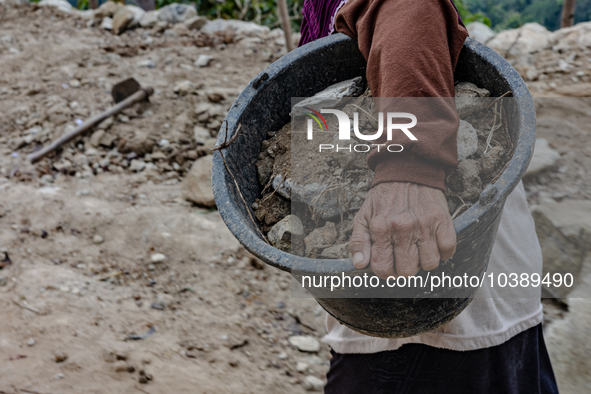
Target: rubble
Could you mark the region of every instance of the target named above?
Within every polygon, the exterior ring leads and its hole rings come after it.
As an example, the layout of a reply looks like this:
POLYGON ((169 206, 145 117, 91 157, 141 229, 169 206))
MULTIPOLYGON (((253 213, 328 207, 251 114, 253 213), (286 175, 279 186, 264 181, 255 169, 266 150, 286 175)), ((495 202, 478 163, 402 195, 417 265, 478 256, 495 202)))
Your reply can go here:
POLYGON ((314 337, 308 336, 299 335, 297 336, 292 336, 288 338, 289 343, 296 348, 302 352, 317 353, 320 349, 320 343, 314 337))
POLYGON ((469 123, 463 120, 460 120, 460 125, 458 131, 457 137, 458 155, 458 161, 461 161, 476 153, 478 149, 478 138, 477 133, 473 126, 469 123))
POLYGON ((536 141, 533 155, 530 163, 526 171, 525 176, 534 175, 551 167, 555 165, 560 158, 560 154, 554 150, 550 147, 548 141, 544 138, 537 138, 536 141))
POLYGON ((208 155, 197 160, 192 166, 189 172, 186 176, 181 185, 184 198, 198 205, 201 205, 207 207, 215 207, 215 201, 213 195, 211 180, 212 156, 208 155))
POLYGON ((209 21, 201 27, 201 31, 207 34, 213 35, 217 33, 222 33, 230 29, 234 32, 234 34, 247 36, 267 33, 271 30, 268 27, 259 25, 255 23, 237 20, 214 19, 214 20, 209 21))
POLYGON ((197 12, 194 6, 190 5, 177 3, 173 3, 163 7, 158 10, 158 20, 166 22, 170 24, 175 24, 183 22, 197 16, 197 12))
POLYGON ((517 57, 534 54, 550 47, 552 42, 552 33, 543 26, 537 23, 525 23, 522 27, 515 29, 505 30, 499 33, 486 44, 503 56, 509 55, 517 57))
POLYGON ((279 249, 292 254, 302 256, 304 255, 304 228, 299 218, 294 215, 289 215, 274 225, 268 233, 267 236, 272 245, 279 249))
POLYGON ((300 113, 303 112, 305 107, 314 107, 321 103, 326 107, 332 107, 336 106, 346 97, 355 97, 360 95, 366 90, 366 80, 362 77, 358 77, 335 84, 316 94, 312 97, 304 99, 292 107, 292 114, 300 113))
POLYGON ((496 34, 490 27, 483 23, 478 21, 470 23, 466 25, 470 37, 484 44, 485 44, 493 38, 494 38, 496 34))
POLYGON ((114 34, 121 34, 128 26, 134 19, 135 15, 133 11, 126 7, 122 7, 114 14, 112 24, 112 30, 114 34))
POLYGON ((39 7, 40 6, 51 6, 56 8, 63 12, 70 13, 74 10, 72 6, 68 1, 64 0, 42 0, 38 2, 39 7))

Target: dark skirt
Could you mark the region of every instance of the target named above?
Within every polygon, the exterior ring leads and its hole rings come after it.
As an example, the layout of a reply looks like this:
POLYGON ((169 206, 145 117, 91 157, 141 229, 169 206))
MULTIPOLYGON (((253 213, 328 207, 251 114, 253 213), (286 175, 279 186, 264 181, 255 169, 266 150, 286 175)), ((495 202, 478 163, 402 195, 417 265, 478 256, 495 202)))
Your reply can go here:
POLYGON ((544 341, 541 324, 517 335, 501 345, 472 351, 455 351, 436 348, 420 344, 406 344, 397 350, 370 354, 340 354, 332 352, 331 366, 327 376, 328 381, 324 392, 328 394, 386 394, 518 394, 558 394, 557 385, 544 341))

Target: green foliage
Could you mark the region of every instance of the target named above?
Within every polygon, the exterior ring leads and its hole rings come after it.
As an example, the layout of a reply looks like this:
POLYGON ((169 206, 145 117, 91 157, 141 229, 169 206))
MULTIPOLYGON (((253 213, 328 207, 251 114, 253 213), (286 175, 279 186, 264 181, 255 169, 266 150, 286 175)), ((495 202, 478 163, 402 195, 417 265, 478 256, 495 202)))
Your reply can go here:
MULTIPOLYGON (((212 18, 236 19, 255 22, 272 28, 280 26, 280 22, 277 12, 277 5, 275 0, 191 0, 156 0, 156 7, 160 8, 171 3, 180 2, 188 4, 193 4, 197 9, 198 14, 212 18)), ((293 30, 298 32, 301 22, 301 11, 304 0, 287 0, 288 9, 290 16, 293 30)))
MULTIPOLYGON (((560 28, 560 22, 563 0, 461 0, 468 12, 484 15, 490 19, 493 28, 498 31, 510 28, 515 28, 530 22, 536 22, 545 26, 550 30, 555 30, 560 28)), ((577 0, 575 14, 575 23, 591 20, 591 0, 577 0)))
POLYGON ((483 23, 490 27, 492 26, 490 18, 489 18, 481 12, 471 12, 466 5, 464 0, 454 0, 454 2, 462 19, 464 23, 468 23, 478 21, 483 23))

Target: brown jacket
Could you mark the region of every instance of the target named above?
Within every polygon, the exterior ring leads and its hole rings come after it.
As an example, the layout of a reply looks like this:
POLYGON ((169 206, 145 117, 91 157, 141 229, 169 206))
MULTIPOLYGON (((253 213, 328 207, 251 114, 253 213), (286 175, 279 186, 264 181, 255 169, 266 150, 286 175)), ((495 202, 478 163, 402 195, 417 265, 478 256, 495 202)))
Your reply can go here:
POLYGON ((336 30, 356 39, 362 53, 367 60, 367 78, 373 97, 410 98, 423 97, 440 98, 421 101, 424 108, 416 108, 416 100, 407 100, 407 111, 401 111, 401 101, 395 101, 397 112, 410 112, 416 115, 419 121, 412 131, 418 141, 411 141, 400 132, 393 141, 378 140, 378 143, 399 143, 405 147, 402 153, 391 153, 382 148, 379 153, 375 150, 369 155, 368 164, 375 173, 373 185, 385 182, 400 181, 418 183, 445 191, 444 178, 457 167, 457 132, 459 120, 454 103, 454 72, 459 55, 468 32, 458 19, 458 14, 451 0, 349 0, 336 15, 335 24, 336 30))

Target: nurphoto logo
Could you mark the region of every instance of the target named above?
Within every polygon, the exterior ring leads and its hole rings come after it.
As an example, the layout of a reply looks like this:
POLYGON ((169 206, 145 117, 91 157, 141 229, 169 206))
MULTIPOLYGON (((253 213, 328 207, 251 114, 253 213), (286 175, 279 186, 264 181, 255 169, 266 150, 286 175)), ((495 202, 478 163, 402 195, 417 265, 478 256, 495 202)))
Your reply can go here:
MULTIPOLYGON (((327 123, 322 114, 332 114, 336 116, 338 121, 338 140, 351 140, 351 123, 356 138, 365 141, 374 141, 382 137, 384 130, 384 115, 382 112, 378 113, 378 130, 373 134, 362 134, 359 129, 359 112, 353 112, 353 123, 346 113, 340 110, 332 109, 321 109, 319 112, 307 107, 304 108, 310 112, 304 113, 310 117, 307 121, 307 140, 313 140, 313 125, 315 121, 322 131, 329 131, 327 123)), ((386 140, 391 142, 394 130, 400 130, 412 141, 417 141, 417 138, 409 130, 417 125, 417 119, 415 115, 408 113, 387 112, 386 117, 386 140), (411 122, 403 123, 394 123, 394 119, 409 119, 411 122)), ((331 144, 319 144, 319 151, 336 149, 337 152, 343 150, 351 152, 367 152, 371 150, 371 146, 375 146, 379 152, 380 147, 386 146, 388 152, 402 152, 403 146, 399 144, 359 144, 346 146, 342 146, 331 144)))

